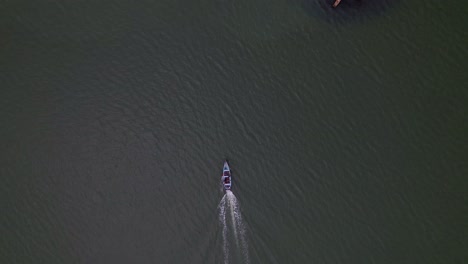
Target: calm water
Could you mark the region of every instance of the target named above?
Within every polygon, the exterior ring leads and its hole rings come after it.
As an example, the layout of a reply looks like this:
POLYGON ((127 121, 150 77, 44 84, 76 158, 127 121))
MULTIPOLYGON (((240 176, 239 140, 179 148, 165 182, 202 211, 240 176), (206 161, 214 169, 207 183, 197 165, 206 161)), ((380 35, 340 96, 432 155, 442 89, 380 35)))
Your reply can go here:
POLYGON ((0 179, 0 263, 412 263, 468 263, 468 122, 467 3, 459 1, 344 1, 337 10, 331 10, 326 0, 257 0, 61 1, 0 1, 0 179), (221 210, 230 208, 219 187, 223 159, 229 158, 233 172, 235 209, 239 217, 220 221, 221 210), (246 248, 248 257, 235 256, 246 248), (231 249, 226 259, 225 244, 231 249))

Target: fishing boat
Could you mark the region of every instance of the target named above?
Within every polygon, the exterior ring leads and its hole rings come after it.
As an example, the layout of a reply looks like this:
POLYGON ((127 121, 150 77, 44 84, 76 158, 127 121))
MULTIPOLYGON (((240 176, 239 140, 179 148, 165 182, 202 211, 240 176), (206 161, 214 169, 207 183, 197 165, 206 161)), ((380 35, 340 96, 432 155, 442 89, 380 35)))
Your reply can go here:
POLYGON ((228 160, 224 161, 223 171, 221 180, 223 185, 224 190, 231 190, 231 183, 232 185, 231 177, 231 173, 229 165, 227 161, 228 160))

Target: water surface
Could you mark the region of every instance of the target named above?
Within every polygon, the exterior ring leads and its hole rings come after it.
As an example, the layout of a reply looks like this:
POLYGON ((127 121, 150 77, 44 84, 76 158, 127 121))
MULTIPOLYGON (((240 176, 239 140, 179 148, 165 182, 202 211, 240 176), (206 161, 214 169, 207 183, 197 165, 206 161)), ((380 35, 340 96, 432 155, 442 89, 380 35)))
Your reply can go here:
POLYGON ((218 206, 223 195, 218 186, 224 158, 229 158, 233 172, 234 190, 246 230, 250 263, 466 263, 467 259, 467 119, 466 4, 453 1, 363 1, 359 6, 344 4, 335 11, 318 1, 246 1, 83 1, 41 2, 25 1, 3 1, 0 17, 0 101, 1 193, 0 257, 1 263, 219 263, 223 258, 222 228, 219 223, 218 206))

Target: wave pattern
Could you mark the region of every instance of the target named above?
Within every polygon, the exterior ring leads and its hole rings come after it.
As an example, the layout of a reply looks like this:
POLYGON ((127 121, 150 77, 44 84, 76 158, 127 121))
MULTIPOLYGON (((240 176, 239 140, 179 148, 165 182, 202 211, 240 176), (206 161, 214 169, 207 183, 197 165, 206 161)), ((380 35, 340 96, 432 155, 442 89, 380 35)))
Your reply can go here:
POLYGON ((248 243, 246 233, 246 229, 242 219, 239 204, 236 197, 232 192, 228 190, 221 200, 219 208, 219 220, 222 226, 223 253, 224 263, 228 264, 231 259, 241 259, 243 263, 250 263, 248 248, 248 243), (234 243, 230 245, 228 233, 232 233, 234 243))

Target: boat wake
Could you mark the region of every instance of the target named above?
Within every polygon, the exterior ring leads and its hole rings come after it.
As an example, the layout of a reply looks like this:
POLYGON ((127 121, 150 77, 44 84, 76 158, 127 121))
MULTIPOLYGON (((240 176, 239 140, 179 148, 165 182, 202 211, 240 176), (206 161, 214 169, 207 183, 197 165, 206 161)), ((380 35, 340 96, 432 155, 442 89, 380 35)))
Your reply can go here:
POLYGON ((242 219, 239 204, 235 195, 230 191, 228 189, 220 202, 219 208, 219 220, 222 226, 223 256, 224 263, 228 264, 230 260, 235 260, 236 263, 241 261, 246 264, 250 263, 246 233, 246 229, 242 219), (233 237, 227 236, 232 233, 233 237), (234 245, 230 244, 234 241, 234 245))

